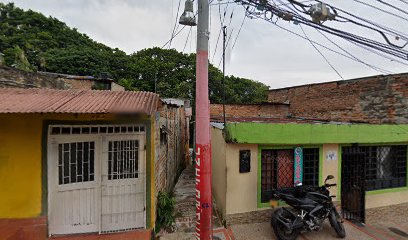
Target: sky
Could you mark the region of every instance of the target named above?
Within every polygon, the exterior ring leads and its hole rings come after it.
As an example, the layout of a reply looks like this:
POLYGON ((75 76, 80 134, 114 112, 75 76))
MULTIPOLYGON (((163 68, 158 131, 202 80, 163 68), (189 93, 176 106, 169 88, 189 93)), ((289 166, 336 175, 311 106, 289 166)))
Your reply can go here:
MULTIPOLYGON (((210 33, 210 45, 209 58, 210 62, 221 69, 221 64, 222 41, 217 41, 220 30, 220 14, 226 13, 225 24, 231 37, 230 43, 227 47, 226 68, 227 75, 232 75, 248 78, 265 83, 271 88, 278 88, 313 83, 357 78, 383 74, 361 63, 361 61, 389 71, 393 73, 408 72, 408 61, 402 60, 406 65, 378 56, 334 36, 329 36, 334 42, 349 53, 344 52, 317 32, 315 29, 304 26, 304 30, 309 38, 346 55, 350 54, 360 61, 354 61, 320 47, 316 46, 339 74, 335 72, 325 60, 308 41, 286 32, 272 24, 262 20, 245 18, 243 27, 239 30, 245 16, 245 12, 243 7, 234 3, 211 6, 210 33), (231 47, 236 40, 235 48, 231 47)), ((31 9, 42 13, 47 16, 53 16, 65 22, 68 26, 77 28, 79 32, 85 33, 93 39, 113 48, 117 47, 130 54, 145 48, 157 47, 173 48, 186 53, 195 52, 196 28, 185 27, 172 41, 170 45, 163 46, 171 37, 174 26, 178 31, 182 26, 176 24, 176 16, 181 14, 184 8, 184 0, 23 0, 14 0, 15 5, 26 10, 31 9)), ((354 14, 387 26, 408 34, 407 20, 396 17, 365 6, 353 0, 326 0, 329 4, 342 8, 354 14)), ((357 33, 363 36, 383 41, 376 33, 359 28, 349 23, 324 22, 326 25, 357 33)), ((299 25, 281 20, 276 22, 281 26, 303 35, 299 25)), ((408 15, 374 1, 368 1, 385 10, 391 11, 399 16, 408 17, 408 15)), ((386 0, 390 3, 403 9, 407 9, 408 5, 399 0, 386 0)), ((402 40, 397 41, 393 39, 398 44, 404 44, 402 40)), ((5 3, 12 1, 6 0, 0 0, 5 3)), ((214 4, 220 0, 213 0, 214 4)), ((276 0, 278 3, 285 0, 276 0)))

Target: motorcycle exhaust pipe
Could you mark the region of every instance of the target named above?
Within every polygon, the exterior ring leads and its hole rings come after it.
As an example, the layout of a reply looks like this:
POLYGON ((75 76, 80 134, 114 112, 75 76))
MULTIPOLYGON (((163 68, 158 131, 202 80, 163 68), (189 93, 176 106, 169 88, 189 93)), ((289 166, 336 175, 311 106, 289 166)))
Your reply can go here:
POLYGON ((303 224, 301 220, 300 222, 298 218, 296 218, 293 222, 289 223, 288 224, 287 219, 282 217, 283 216, 278 215, 276 216, 274 216, 274 218, 284 225, 289 231, 291 231, 295 229, 302 228, 303 226, 303 224))

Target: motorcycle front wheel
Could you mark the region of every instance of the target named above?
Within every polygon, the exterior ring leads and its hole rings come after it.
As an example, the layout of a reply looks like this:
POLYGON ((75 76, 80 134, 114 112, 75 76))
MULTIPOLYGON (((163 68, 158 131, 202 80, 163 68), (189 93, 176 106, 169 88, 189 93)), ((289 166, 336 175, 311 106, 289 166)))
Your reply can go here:
POLYGON ((281 209, 278 209, 273 213, 271 221, 271 224, 275 234, 278 239, 279 240, 295 240, 297 237, 299 233, 297 230, 288 230, 284 224, 280 222, 277 218, 279 216, 283 217, 283 218, 291 220, 292 216, 288 213, 281 209))
POLYGON ((336 233, 339 238, 345 238, 346 236, 345 228, 344 227, 343 223, 342 223, 339 215, 336 210, 332 210, 329 216, 329 220, 330 224, 334 229, 336 233))

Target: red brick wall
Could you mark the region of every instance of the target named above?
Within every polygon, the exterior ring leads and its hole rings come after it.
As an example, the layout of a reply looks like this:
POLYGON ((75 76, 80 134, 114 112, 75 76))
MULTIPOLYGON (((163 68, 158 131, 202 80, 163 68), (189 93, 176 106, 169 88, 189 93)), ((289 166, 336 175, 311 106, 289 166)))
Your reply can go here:
MULTIPOLYGON (((225 105, 226 111, 226 117, 233 118, 246 118, 253 117, 280 118, 288 116, 288 105, 284 104, 256 104, 250 105, 236 104, 231 105, 225 105)), ((223 108, 222 104, 210 104, 210 114, 212 119, 219 118, 223 116, 223 108)))
POLYGON ((314 84, 282 89, 273 90, 269 91, 268 100, 272 102, 285 102, 290 103, 289 112, 293 115, 298 117, 317 118, 335 121, 350 121, 376 123, 408 123, 408 74, 396 74, 394 75, 369 77, 367 78, 318 84, 314 84))

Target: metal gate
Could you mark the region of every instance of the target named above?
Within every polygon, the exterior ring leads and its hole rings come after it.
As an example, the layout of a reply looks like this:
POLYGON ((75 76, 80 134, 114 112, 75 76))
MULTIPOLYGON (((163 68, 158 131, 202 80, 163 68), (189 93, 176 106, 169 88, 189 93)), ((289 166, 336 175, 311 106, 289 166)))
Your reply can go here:
POLYGON ((356 147, 342 147, 342 158, 341 181, 341 200, 342 216, 346 219, 354 222, 365 223, 365 154, 362 148, 356 147))
POLYGON ((117 126, 107 125, 79 125, 75 126, 63 125, 54 125, 49 128, 48 151, 48 197, 49 235, 64 234, 97 232, 101 233, 122 231, 145 227, 146 217, 145 200, 146 196, 145 179, 145 137, 144 126, 122 125, 117 126))

